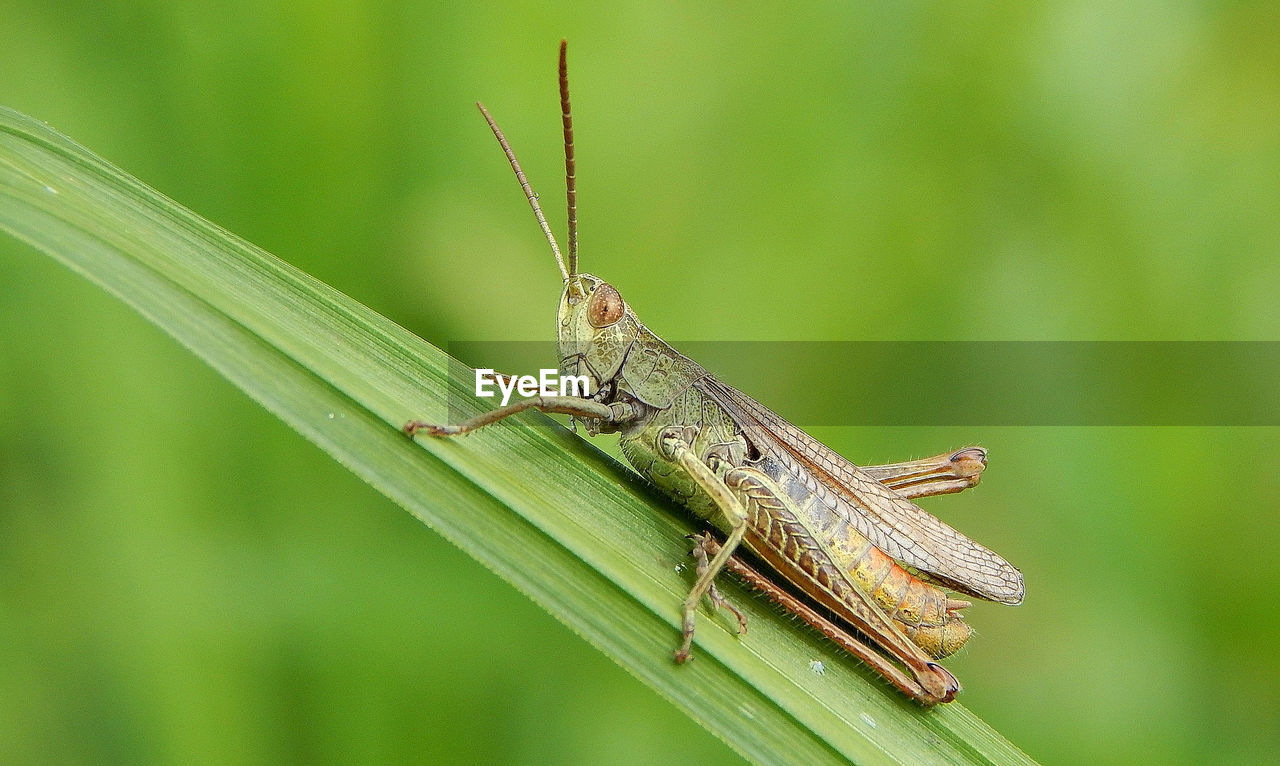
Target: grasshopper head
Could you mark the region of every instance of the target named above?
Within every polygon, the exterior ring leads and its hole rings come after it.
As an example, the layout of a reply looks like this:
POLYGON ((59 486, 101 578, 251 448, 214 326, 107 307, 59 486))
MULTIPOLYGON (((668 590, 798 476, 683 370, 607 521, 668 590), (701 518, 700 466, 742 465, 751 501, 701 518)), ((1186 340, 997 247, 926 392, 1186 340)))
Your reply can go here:
POLYGON ((635 316, 615 288, 600 278, 587 274, 576 274, 566 281, 558 312, 558 343, 561 373, 565 375, 588 375, 593 393, 616 376, 636 335, 638 323, 635 316))

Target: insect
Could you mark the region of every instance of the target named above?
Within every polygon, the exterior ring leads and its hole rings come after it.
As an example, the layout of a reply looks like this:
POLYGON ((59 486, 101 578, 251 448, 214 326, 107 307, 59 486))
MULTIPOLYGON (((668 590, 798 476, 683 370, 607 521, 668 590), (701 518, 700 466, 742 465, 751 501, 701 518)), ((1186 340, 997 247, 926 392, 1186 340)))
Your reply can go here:
POLYGON ((1021 573, 993 551, 969 539, 912 503, 913 498, 961 491, 976 484, 986 465, 986 451, 973 447, 927 459, 860 468, 673 349, 643 325, 615 287, 600 278, 578 271, 575 160, 566 66, 566 42, 561 41, 559 79, 565 152, 568 221, 567 257, 563 256, 511 147, 484 105, 477 104, 507 157, 557 261, 564 283, 558 311, 558 348, 561 374, 588 377, 590 396, 536 396, 488 412, 454 426, 411 421, 403 427, 408 435, 450 436, 470 432, 527 409, 570 415, 592 435, 619 432, 622 452, 639 473, 726 536, 721 542, 709 534, 693 536, 698 576, 682 606, 682 640, 674 659, 684 663, 691 655, 696 612, 703 599, 734 614, 745 631, 745 619, 717 590, 714 578, 727 568, 866 662, 906 694, 927 705, 950 701, 961 688, 954 676, 936 661, 959 650, 972 633, 960 612, 971 603, 949 597, 943 588, 990 601, 1018 605, 1025 595, 1021 573), (736 554, 741 546, 844 624, 837 623, 757 571, 736 554), (854 636, 851 627, 889 654, 880 654, 854 636))

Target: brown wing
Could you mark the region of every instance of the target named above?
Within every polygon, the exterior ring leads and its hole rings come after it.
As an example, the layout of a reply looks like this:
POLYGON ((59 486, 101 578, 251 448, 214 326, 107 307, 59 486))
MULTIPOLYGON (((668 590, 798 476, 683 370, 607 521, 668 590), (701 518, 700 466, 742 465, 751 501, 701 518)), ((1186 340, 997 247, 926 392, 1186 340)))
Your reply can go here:
POLYGON ((814 495, 842 516, 879 548, 906 566, 928 573, 929 578, 967 595, 1008 604, 1020 604, 1025 592, 1021 573, 996 553, 970 539, 879 482, 852 463, 746 395, 709 376, 694 384, 724 407, 739 421, 745 437, 762 453, 782 462, 793 475, 811 474, 823 485, 814 495))

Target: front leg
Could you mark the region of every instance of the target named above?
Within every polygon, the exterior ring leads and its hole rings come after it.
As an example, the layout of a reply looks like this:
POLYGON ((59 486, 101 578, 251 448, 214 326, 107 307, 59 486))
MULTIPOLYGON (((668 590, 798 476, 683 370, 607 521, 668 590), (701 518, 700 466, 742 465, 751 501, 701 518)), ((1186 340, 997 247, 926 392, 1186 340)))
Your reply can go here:
POLYGON ((638 417, 635 408, 628 403, 618 402, 608 405, 591 400, 577 397, 538 396, 487 412, 456 425, 437 425, 414 420, 405 424, 402 430, 411 437, 423 432, 435 436, 448 436, 465 434, 529 409, 535 409, 548 413, 567 414, 577 418, 597 420, 615 427, 628 423, 638 417))
MULTIPOLYGON (((680 429, 667 429, 658 439, 658 444, 665 457, 679 464, 701 489, 713 500, 728 524, 730 531, 723 545, 708 563, 699 562, 699 576, 683 604, 682 621, 682 643, 675 653, 675 662, 682 663, 689 659, 695 630, 696 612, 702 598, 712 592, 715 577, 723 569, 742 539, 747 529, 746 509, 725 483, 705 463, 700 460, 680 434, 680 429)), ((739 618, 741 628, 745 628, 745 623, 737 609, 732 609, 739 618)), ((718 605, 724 604, 717 591, 713 600, 718 605)))

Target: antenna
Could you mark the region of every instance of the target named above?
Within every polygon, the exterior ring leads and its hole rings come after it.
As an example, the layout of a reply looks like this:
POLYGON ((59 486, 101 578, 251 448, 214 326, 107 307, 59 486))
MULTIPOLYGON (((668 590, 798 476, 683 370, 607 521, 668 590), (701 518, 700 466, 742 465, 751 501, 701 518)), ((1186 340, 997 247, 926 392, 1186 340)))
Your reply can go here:
POLYGON ((565 282, 570 282, 570 272, 566 270, 563 258, 557 243, 547 223, 536 196, 531 187, 503 133, 482 103, 477 102, 477 106, 482 113, 503 150, 532 208, 536 218, 546 238, 550 245, 565 282))
POLYGON ((568 273, 572 276, 577 275, 578 259, 578 234, 576 204, 577 200, 576 185, 576 170, 572 120, 568 85, 566 53, 567 49, 567 39, 562 39, 559 54, 559 86, 563 128, 566 177, 568 247, 568 273))

